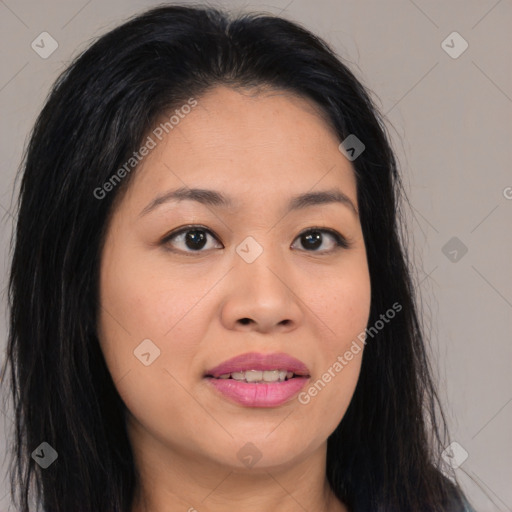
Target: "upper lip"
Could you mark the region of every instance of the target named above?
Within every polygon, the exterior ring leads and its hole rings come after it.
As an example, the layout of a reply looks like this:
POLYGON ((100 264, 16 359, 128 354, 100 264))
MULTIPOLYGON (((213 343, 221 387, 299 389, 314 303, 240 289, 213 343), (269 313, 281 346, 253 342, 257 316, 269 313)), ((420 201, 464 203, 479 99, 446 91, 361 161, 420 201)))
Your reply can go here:
POLYGON ((214 368, 207 370, 204 376, 218 377, 225 374, 236 372, 241 372, 251 370, 286 370, 302 376, 309 376, 309 369, 303 362, 285 353, 279 353, 263 354, 255 352, 248 352, 250 353, 241 354, 223 362, 214 368))

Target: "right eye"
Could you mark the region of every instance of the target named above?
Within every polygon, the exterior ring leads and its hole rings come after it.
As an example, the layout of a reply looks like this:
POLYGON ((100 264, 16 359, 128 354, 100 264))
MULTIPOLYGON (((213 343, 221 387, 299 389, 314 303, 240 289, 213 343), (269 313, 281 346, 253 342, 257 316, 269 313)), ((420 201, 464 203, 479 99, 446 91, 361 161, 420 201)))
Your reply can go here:
POLYGON ((195 252, 206 252, 202 250, 207 244, 208 235, 216 239, 218 238, 208 229, 199 225, 190 225, 178 229, 169 234, 162 240, 162 244, 175 246, 177 240, 177 242, 182 244, 186 249, 179 249, 176 251, 191 254, 195 252))

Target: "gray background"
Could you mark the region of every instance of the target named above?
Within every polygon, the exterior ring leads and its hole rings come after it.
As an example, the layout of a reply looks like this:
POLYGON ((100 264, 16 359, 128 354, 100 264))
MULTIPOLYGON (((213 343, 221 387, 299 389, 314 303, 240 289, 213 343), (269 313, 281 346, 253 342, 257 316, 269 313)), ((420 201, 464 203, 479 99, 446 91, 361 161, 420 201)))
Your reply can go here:
MULTIPOLYGON (((468 457, 454 470, 478 511, 512 511, 512 371, 512 236, 512 184, 511 159, 512 67, 510 29, 512 25, 512 5, 510 0, 460 1, 393 0, 388 2, 343 0, 273 0, 249 3, 228 0, 209 3, 239 10, 258 10, 282 15, 299 22, 328 41, 370 91, 386 119, 402 170, 411 205, 409 219, 410 251, 416 265, 416 280, 422 301, 422 313, 431 338, 434 361, 451 431, 451 439, 460 445, 454 461, 460 462, 461 447, 468 457), (448 36, 456 30, 470 46, 455 59, 446 52, 460 52, 462 40, 448 36)), ((2 348, 6 339, 6 290, 13 205, 14 178, 30 129, 57 74, 95 39, 133 14, 159 3, 139 0, 47 0, 40 2, 21 0, 0 0, 0 106, 1 110, 0 215, 2 302, 4 309, 0 328, 2 348), (58 42, 58 49, 44 60, 30 46, 45 30, 58 42)), ((4 455, 12 425, 12 410, 7 409, 0 424, 4 455)), ((0 510, 7 510, 10 503, 6 479, 0 487, 0 510)), ((2 475, 8 466, 4 458, 2 475)))

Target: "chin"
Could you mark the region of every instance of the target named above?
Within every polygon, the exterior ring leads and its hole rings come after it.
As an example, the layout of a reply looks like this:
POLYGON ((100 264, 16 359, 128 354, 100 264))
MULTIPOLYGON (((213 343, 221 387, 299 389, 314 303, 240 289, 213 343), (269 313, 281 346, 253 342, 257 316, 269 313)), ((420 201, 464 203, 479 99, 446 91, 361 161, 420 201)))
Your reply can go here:
MULTIPOLYGON (((239 472, 250 471, 254 472, 287 468, 296 464, 309 455, 315 449, 311 447, 311 442, 302 438, 294 438, 288 433, 282 432, 278 434, 277 430, 269 435, 272 429, 256 435, 235 436, 227 445, 218 444, 219 452, 211 455, 217 462, 239 472)), ((277 424, 275 422, 272 428, 275 429, 277 424)))

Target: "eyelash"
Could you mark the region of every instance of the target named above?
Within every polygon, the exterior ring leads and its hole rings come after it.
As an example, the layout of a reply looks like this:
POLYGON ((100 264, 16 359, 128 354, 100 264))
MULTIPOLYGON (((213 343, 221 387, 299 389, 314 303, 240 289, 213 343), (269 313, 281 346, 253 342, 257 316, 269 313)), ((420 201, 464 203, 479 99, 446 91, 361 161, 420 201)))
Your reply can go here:
MULTIPOLYGON (((341 249, 349 249, 353 245, 345 237, 338 232, 332 229, 320 227, 311 227, 301 232, 296 238, 297 239, 303 236, 314 232, 327 233, 334 239, 335 245, 333 249, 325 251, 319 251, 315 250, 311 251, 305 250, 305 252, 324 254, 331 254, 341 249)), ((217 236, 209 229, 201 225, 188 225, 170 233, 163 238, 161 242, 163 245, 167 245, 171 240, 181 234, 191 231, 202 231, 209 234, 219 241, 217 236)), ((208 252, 203 250, 192 251, 188 251, 169 249, 173 252, 178 252, 190 256, 201 253, 208 252)))

